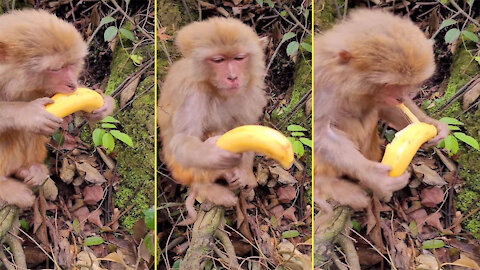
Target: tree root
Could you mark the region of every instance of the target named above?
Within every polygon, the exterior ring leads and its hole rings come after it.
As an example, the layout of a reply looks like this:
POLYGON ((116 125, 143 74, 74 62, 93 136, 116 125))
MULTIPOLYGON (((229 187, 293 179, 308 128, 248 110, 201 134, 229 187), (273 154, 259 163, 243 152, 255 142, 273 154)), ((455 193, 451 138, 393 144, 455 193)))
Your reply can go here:
POLYGON ((180 270, 195 269, 200 269, 203 262, 210 257, 213 252, 217 253, 219 257, 228 267, 228 269, 239 269, 239 266, 233 246, 228 236, 222 229, 224 222, 224 208, 216 206, 207 212, 201 211, 198 216, 193 228, 190 244, 186 254, 180 265, 180 270), (215 238, 219 240, 225 252, 225 255, 216 244, 215 238))
POLYGON ((315 216, 314 257, 314 265, 323 269, 329 269, 333 262, 339 269, 360 269, 360 267, 358 255, 352 240, 347 236, 350 229, 351 223, 350 219, 352 210, 346 206, 339 206, 329 213, 326 213, 321 211, 315 216), (345 266, 334 252, 334 248, 336 244, 340 245, 345 255, 348 267, 345 266))
POLYGON ((6 244, 10 247, 10 251, 13 257, 14 263, 10 262, 7 257, 2 246, 0 249, 0 259, 8 270, 13 269, 22 270, 27 269, 25 254, 23 249, 22 244, 18 237, 18 225, 19 227, 18 215, 19 209, 14 206, 8 205, 0 210, 0 243, 6 244))

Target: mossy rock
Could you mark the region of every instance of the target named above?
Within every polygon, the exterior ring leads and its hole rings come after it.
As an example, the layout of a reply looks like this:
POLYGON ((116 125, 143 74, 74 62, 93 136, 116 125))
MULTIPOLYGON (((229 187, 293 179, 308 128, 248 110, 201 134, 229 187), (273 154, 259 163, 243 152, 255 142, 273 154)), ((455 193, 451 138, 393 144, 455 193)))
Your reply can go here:
POLYGON ((315 0, 314 3, 315 7, 314 14, 314 22, 315 32, 317 32, 322 31, 331 27, 335 21, 336 17, 336 13, 334 4, 332 2, 336 0, 315 0))
MULTIPOLYGON (((455 199, 457 208, 462 212, 464 216, 468 214, 477 207, 480 207, 480 162, 480 152, 463 143, 459 142, 460 146, 458 153, 459 173, 465 185, 455 199)), ((480 66, 472 58, 471 54, 465 50, 464 46, 460 45, 455 53, 451 70, 451 76, 449 77, 444 96, 436 101, 433 110, 443 104, 474 76, 480 73, 480 66)), ((464 123, 465 134, 472 136, 478 141, 480 138, 480 110, 475 112, 469 112, 460 116, 459 120, 464 123)), ((480 213, 476 213, 463 222, 463 227, 468 231, 480 237, 480 213)), ((437 118, 446 117, 455 117, 462 113, 462 106, 461 101, 456 101, 440 114, 433 115, 437 118)), ((472 46, 467 44, 467 48, 472 46)))

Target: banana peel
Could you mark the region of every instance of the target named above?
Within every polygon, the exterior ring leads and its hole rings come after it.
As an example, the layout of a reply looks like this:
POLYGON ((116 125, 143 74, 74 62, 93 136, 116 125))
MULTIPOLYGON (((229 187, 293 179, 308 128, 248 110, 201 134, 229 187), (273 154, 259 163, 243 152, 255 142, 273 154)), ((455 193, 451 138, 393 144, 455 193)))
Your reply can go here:
POLYGON ((290 167, 294 159, 293 149, 289 140, 281 133, 274 129, 268 127, 257 125, 244 125, 231 130, 222 135, 216 142, 217 146, 225 150, 237 153, 252 151, 261 153, 277 161, 286 169, 290 167))
POLYGON ((50 98, 55 102, 45 106, 46 110, 60 118, 64 117, 78 111, 84 111, 90 113, 93 111, 102 107, 104 102, 103 98, 98 92, 91 90, 87 88, 77 88, 73 93, 67 94, 59 93, 50 98))
POLYGON ((386 150, 381 163, 386 165, 390 165, 393 169, 388 173, 392 177, 397 177, 403 174, 421 145, 437 135, 437 130, 434 126, 426 123, 420 122, 408 108, 404 104, 400 104, 398 107, 406 114, 412 123, 400 131, 396 133, 393 141, 386 146, 386 150))

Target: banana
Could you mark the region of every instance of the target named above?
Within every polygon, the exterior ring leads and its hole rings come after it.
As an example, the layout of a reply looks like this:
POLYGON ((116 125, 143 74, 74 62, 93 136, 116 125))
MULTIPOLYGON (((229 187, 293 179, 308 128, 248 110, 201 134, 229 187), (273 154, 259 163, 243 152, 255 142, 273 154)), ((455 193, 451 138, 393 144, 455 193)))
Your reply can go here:
POLYGON ((401 104, 398 106, 408 116, 412 123, 400 131, 396 133, 393 141, 386 146, 386 150, 381 163, 386 165, 390 165, 393 169, 388 173, 392 177, 396 177, 402 175, 405 170, 422 144, 436 136, 437 132, 435 126, 421 122, 417 119, 405 105, 401 104))
POLYGON ((97 109, 102 107, 104 102, 103 98, 100 94, 95 91, 85 88, 78 88, 74 92, 70 94, 66 94, 60 93, 54 95, 51 99, 54 100, 54 103, 46 105, 46 110, 51 113, 58 117, 62 118, 75 112, 80 111, 91 112, 97 109))
POLYGON ((293 162, 294 158, 293 149, 289 140, 282 134, 276 130, 268 127, 257 125, 245 125, 232 129, 221 136, 217 141, 217 146, 225 150, 237 153, 249 151, 253 151, 261 153, 277 161, 285 168, 289 168, 293 162))

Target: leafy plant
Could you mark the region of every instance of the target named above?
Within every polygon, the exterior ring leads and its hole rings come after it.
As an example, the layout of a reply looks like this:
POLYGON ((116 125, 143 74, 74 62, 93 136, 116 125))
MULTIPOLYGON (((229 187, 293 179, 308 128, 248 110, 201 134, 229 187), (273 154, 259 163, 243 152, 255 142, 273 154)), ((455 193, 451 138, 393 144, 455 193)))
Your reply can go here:
POLYGON ((107 151, 107 153, 111 153, 114 149, 115 145, 115 138, 121 141, 131 147, 133 146, 132 139, 126 134, 119 131, 115 124, 120 122, 111 116, 107 116, 107 117, 100 121, 102 128, 97 128, 93 131, 92 136, 93 141, 96 146, 103 146, 107 151))
POLYGON ((312 140, 308 138, 304 137, 306 136, 304 132, 308 130, 298 125, 288 125, 287 130, 291 132, 291 137, 288 137, 292 145, 294 153, 296 154, 297 158, 299 158, 303 156, 305 152, 305 150, 304 145, 310 148, 312 148, 312 140))
POLYGON ((464 123, 454 118, 449 117, 445 117, 440 119, 440 121, 448 125, 449 131, 456 131, 451 134, 447 135, 447 137, 438 144, 437 147, 446 149, 449 153, 450 156, 457 153, 459 149, 459 145, 458 140, 467 144, 474 148, 474 149, 479 150, 479 145, 478 141, 474 138, 465 134, 465 133, 461 132, 460 126, 464 125, 464 123))

